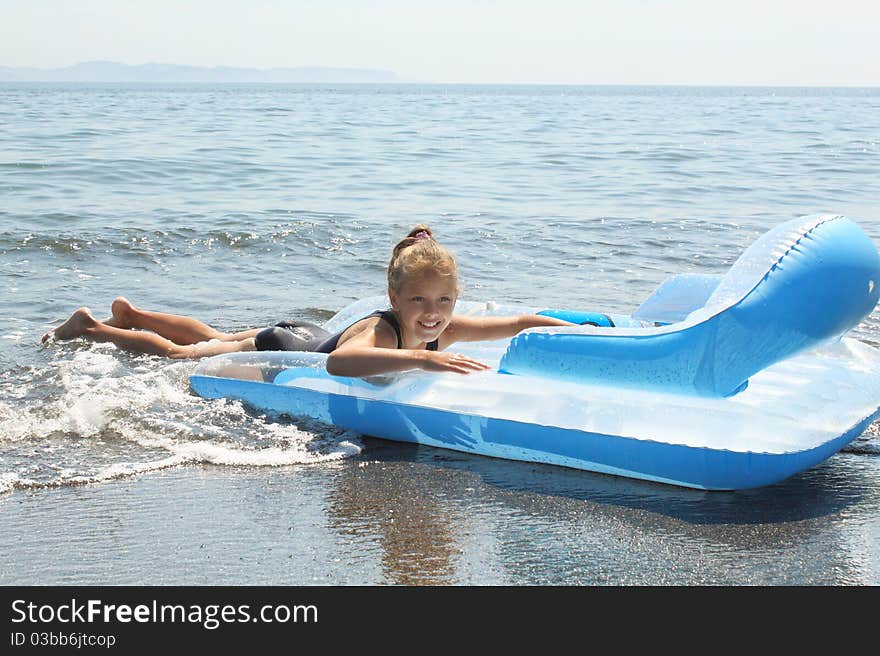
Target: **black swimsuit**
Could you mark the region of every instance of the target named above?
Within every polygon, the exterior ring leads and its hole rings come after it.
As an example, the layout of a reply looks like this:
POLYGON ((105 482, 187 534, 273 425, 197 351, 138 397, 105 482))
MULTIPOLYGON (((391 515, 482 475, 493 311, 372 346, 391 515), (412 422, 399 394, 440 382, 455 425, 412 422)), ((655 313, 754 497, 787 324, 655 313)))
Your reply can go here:
MULTIPOLYGON (((368 318, 379 317, 390 325, 394 329, 397 336, 397 349, 402 348, 402 340, 399 323, 395 314, 389 310, 377 310, 335 334, 330 333, 321 327, 309 322, 301 321, 283 321, 258 333, 255 338, 256 349, 260 351, 299 351, 329 353, 336 349, 341 335, 352 326, 368 318)), ((438 339, 426 344, 426 350, 438 351, 438 339)))

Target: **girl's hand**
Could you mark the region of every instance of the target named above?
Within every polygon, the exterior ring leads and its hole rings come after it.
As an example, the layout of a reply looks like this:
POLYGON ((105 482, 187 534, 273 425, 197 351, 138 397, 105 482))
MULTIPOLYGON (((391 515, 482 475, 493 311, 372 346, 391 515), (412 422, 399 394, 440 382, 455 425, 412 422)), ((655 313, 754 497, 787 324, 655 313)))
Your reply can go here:
POLYGON ((483 371, 491 369, 489 365, 482 362, 461 354, 441 351, 423 351, 425 356, 422 364, 422 368, 427 371, 440 372, 453 372, 461 374, 468 374, 475 371, 483 371))

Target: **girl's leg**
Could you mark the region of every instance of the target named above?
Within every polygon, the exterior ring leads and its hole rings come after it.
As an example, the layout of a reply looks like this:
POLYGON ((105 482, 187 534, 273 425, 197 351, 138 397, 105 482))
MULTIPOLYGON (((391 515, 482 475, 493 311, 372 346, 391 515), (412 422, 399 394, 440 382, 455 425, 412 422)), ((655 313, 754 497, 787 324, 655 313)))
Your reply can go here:
POLYGON ((112 304, 112 317, 105 323, 109 326, 123 329, 136 328, 149 330, 179 345, 187 345, 210 340, 231 341, 240 341, 254 336, 262 329, 258 328, 238 333, 227 333, 221 332, 193 318, 165 313, 146 311, 136 307, 123 297, 117 297, 112 304))
MULTIPOLYGON (((63 324, 53 331, 57 340, 67 340, 82 336, 93 341, 102 342, 111 342, 119 348, 131 352, 162 356, 174 359, 192 359, 232 352, 255 350, 253 339, 246 339, 239 341, 214 342, 180 345, 157 334, 145 331, 135 331, 117 327, 94 319, 88 308, 83 307, 79 309, 63 324)), ((44 336, 45 341, 51 333, 44 336)))

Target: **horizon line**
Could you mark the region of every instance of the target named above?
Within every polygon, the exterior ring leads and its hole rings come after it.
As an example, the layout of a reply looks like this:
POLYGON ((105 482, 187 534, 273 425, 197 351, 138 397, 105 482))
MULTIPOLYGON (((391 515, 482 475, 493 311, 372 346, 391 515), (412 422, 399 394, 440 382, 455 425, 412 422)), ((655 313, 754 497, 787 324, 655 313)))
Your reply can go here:
POLYGON ((73 85, 106 84, 157 85, 169 84, 180 85, 296 86, 316 86, 323 85, 346 86, 441 86, 554 87, 634 87, 760 89, 875 89, 880 90, 880 85, 868 84, 770 83, 709 83, 687 82, 466 82, 420 81, 405 80, 382 82, 369 81, 359 82, 348 81, 254 82, 213 80, 177 80, 155 81, 131 80, 6 80, 0 79, 0 84, 68 84, 73 85))
POLYGON ((26 83, 103 84, 121 83, 136 84, 259 84, 274 85, 297 84, 398 85, 504 86, 601 87, 668 87, 757 88, 878 89, 880 84, 850 83, 809 83, 787 82, 780 83, 680 82, 556 82, 522 81, 515 82, 481 81, 470 82, 400 79, 400 75, 391 69, 360 67, 315 65, 279 66, 267 68, 224 64, 204 65, 171 63, 156 61, 134 64, 105 59, 90 59, 62 66, 50 67, 0 65, 0 70, 17 71, 38 71, 42 73, 55 72, 90 64, 111 64, 116 66, 132 68, 155 66, 175 67, 213 71, 227 69, 265 73, 303 70, 320 71, 337 71, 392 74, 398 80, 392 81, 371 82, 341 81, 337 82, 303 81, 299 82, 267 81, 181 80, 150 81, 121 79, 99 80, 0 80, 0 83, 20 82, 26 83))

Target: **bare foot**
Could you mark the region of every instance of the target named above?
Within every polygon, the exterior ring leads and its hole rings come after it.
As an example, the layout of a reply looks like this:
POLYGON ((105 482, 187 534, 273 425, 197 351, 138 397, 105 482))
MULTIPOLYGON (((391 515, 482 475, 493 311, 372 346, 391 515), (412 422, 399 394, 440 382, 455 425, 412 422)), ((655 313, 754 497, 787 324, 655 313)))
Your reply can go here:
POLYGON ((96 325, 96 321, 87 307, 81 307, 73 313, 69 319, 55 329, 44 334, 41 339, 41 343, 45 343, 53 337, 58 340, 69 340, 81 336, 90 328, 96 325))
POLYGON ((119 328, 133 328, 132 317, 136 310, 135 306, 129 302, 126 298, 119 296, 113 302, 111 306, 112 317, 105 321, 105 324, 119 328))

